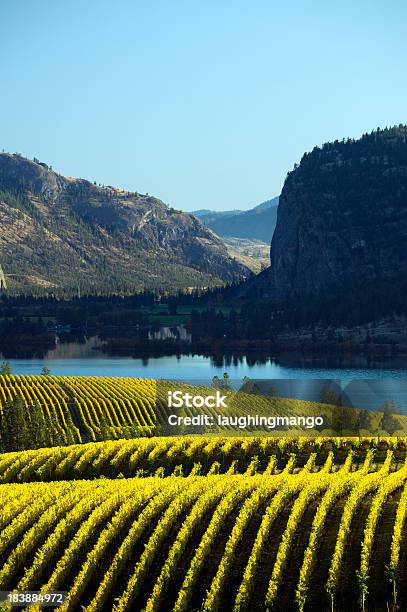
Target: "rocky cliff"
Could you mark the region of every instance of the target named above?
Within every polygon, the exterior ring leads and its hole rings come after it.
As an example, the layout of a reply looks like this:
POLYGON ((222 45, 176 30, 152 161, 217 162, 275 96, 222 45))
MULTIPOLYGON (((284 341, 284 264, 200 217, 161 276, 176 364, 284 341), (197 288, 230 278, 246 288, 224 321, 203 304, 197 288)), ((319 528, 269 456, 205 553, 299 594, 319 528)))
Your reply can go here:
POLYGON ((7 285, 4 273, 1 266, 0 267, 0 291, 2 291, 6 289, 7 287, 7 285))
POLYGON ((157 198, 111 187, 99 186, 86 180, 62 176, 43 163, 28 160, 18 155, 0 154, 0 260, 13 288, 25 290, 30 288, 88 292, 127 292, 161 287, 167 289, 210 285, 221 282, 236 280, 249 274, 248 269, 229 257, 225 246, 205 225, 193 216, 170 208, 157 198))
POLYGON ((407 126, 400 126, 395 128, 378 130, 359 139, 328 143, 304 155, 299 165, 287 176, 280 199, 276 227, 271 246, 271 267, 250 284, 262 289, 265 294, 279 301, 286 301, 298 296, 318 295, 340 288, 388 278, 407 271, 407 126))

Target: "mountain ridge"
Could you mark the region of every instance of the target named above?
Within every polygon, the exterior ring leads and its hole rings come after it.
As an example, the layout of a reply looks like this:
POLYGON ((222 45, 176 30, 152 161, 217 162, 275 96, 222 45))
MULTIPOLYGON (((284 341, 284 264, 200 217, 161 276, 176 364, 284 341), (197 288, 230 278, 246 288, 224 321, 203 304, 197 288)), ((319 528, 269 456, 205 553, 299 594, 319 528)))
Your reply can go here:
POLYGON ((211 285, 234 281, 251 275, 247 268, 229 257, 226 248, 219 238, 194 216, 171 208, 155 197, 112 187, 102 187, 83 179, 64 176, 38 160, 31 161, 17 154, 0 153, 0 213, 1 217, 0 260, 3 270, 15 290, 44 289, 73 292, 80 284, 83 290, 97 293, 120 292, 128 293, 145 289, 172 289, 211 285))
POLYGON ((274 230, 276 222, 279 197, 277 196, 259 204, 251 209, 247 210, 214 211, 203 209, 192 213, 199 218, 211 229, 218 235, 222 237, 229 237, 259 240, 266 243, 270 243, 274 230))

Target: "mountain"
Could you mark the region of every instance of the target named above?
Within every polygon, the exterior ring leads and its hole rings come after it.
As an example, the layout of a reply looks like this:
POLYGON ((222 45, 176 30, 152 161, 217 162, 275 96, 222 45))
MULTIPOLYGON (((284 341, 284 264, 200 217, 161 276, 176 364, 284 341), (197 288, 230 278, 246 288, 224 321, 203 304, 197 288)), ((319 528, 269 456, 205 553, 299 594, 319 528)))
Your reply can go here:
POLYGON ((86 180, 63 176, 37 160, 30 161, 17 154, 2 153, 0 157, 0 262, 6 275, 8 287, 16 291, 29 290, 80 291, 92 293, 128 292, 159 287, 169 289, 211 285, 239 279, 250 274, 247 268, 230 257, 223 243, 200 221, 192 215, 170 208, 157 198, 108 186, 99 186, 86 180))
POLYGON ((195 211, 193 214, 198 217, 219 236, 224 237, 231 237, 258 240, 263 242, 270 243, 276 223, 279 198, 275 197, 247 211, 235 210, 221 212, 206 210, 195 211))
POLYGON ((254 212, 258 214, 263 211, 268 210, 268 209, 277 207, 279 202, 279 196, 277 196, 269 200, 263 202, 259 204, 249 211, 247 212, 254 212))
MULTIPOLYGON (((336 291, 342 291, 342 300, 351 295, 353 287, 369 287, 387 286, 391 279, 407 274, 407 125, 375 131, 357 140, 335 141, 316 148, 303 156, 299 165, 287 176, 280 199, 276 226, 271 246, 271 266, 252 283, 275 300, 286 301, 300 297, 315 296, 320 299, 336 291)), ((383 289, 381 298, 384 304, 390 299, 387 290, 383 289)))
POLYGON ((237 215, 242 214, 244 211, 237 209, 226 211, 213 211, 209 209, 200 209, 192 212, 193 215, 203 220, 208 221, 214 221, 218 219, 237 215))

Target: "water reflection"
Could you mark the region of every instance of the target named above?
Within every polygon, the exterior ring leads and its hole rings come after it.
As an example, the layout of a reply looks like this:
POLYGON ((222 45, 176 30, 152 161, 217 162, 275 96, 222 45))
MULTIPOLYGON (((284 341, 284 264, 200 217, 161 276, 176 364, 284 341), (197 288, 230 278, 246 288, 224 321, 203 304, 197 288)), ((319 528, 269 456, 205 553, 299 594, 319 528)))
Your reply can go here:
POLYGON ((97 336, 88 338, 83 333, 79 336, 68 335, 62 336, 57 336, 55 348, 47 352, 46 359, 63 359, 86 358, 95 357, 96 351, 101 351, 104 342, 97 336))
POLYGON ((386 358, 366 355, 328 356, 309 356, 302 354, 287 354, 271 355, 264 352, 250 352, 246 354, 234 352, 225 353, 199 350, 193 343, 185 343, 182 349, 177 351, 171 340, 161 343, 165 349, 151 350, 148 339, 144 341, 143 354, 136 353, 130 337, 127 345, 119 351, 110 352, 102 338, 95 336, 89 337, 83 334, 66 334, 57 336, 52 346, 39 349, 21 351, 14 347, 3 354, 2 358, 11 361, 14 373, 39 373, 44 365, 50 368, 53 374, 132 376, 184 379, 209 377, 229 372, 231 378, 242 378, 247 375, 253 378, 308 379, 352 379, 407 378, 407 359, 402 357, 386 358))
POLYGON ((192 341, 192 337, 191 333, 189 333, 184 325, 179 325, 170 327, 166 326, 162 326, 157 330, 149 331, 148 336, 149 340, 157 340, 161 341, 168 340, 173 340, 186 342, 190 343, 192 341))

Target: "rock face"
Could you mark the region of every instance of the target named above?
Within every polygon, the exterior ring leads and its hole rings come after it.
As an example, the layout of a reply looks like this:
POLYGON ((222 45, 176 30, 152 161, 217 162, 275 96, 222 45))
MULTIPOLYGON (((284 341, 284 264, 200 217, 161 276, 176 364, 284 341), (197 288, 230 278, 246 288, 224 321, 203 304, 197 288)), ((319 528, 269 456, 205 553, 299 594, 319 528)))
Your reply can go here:
POLYGON ((28 284, 37 287, 73 290, 80 286, 82 292, 110 292, 160 288, 168 289, 209 285, 223 281, 234 281, 251 274, 247 268, 229 257, 225 246, 205 225, 193 216, 170 208, 157 198, 110 187, 102 187, 85 180, 65 177, 55 172, 45 164, 25 159, 18 155, 0 154, 0 259, 8 274, 14 274, 13 281, 14 288, 28 284))
POLYGON ((373 132, 356 141, 351 140, 326 144, 303 156, 300 164, 288 176, 283 187, 278 210, 277 223, 271 246, 271 267, 252 282, 277 301, 291 300, 294 296, 317 295, 330 290, 390 277, 400 273, 407 273, 407 126, 373 132))
POLYGON ((7 287, 5 276, 1 266, 0 264, 0 291, 2 291, 6 289, 7 287))

